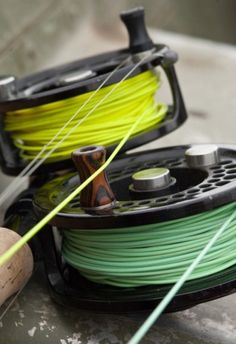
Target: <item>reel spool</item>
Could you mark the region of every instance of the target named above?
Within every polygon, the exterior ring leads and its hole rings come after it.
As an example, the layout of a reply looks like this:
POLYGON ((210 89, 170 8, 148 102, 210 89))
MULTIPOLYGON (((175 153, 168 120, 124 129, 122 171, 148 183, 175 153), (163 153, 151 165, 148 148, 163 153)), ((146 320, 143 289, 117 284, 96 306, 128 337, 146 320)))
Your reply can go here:
MULTIPOLYGON (((119 287, 89 280, 83 273, 69 263, 65 251, 65 242, 71 231, 76 235, 76 231, 93 238, 94 233, 98 235, 95 240, 99 240, 99 233, 104 236, 108 232, 120 230, 124 227, 127 233, 133 228, 155 224, 160 226, 171 220, 179 221, 188 219, 190 215, 200 216, 201 212, 206 215, 208 211, 214 211, 236 200, 236 146, 210 145, 200 145, 195 147, 187 146, 178 146, 132 154, 125 156, 113 162, 107 170, 107 175, 110 185, 106 182, 106 176, 98 176, 96 181, 81 193, 80 198, 75 199, 59 213, 55 216, 48 226, 40 233, 44 251, 44 260, 49 283, 54 298, 61 303, 81 308, 106 312, 128 312, 145 311, 154 307, 165 295, 171 287, 171 283, 125 287, 119 287)), ((79 174, 72 173, 52 180, 36 191, 33 202, 36 213, 39 217, 43 217, 58 204, 98 167, 104 161, 104 151, 99 147, 87 147, 74 153, 73 159, 79 168, 79 174)), ((233 262, 230 266, 216 273, 206 274, 202 277, 188 280, 170 304, 167 311, 176 311, 188 308, 197 304, 225 296, 235 291, 236 283, 235 275, 236 267, 233 262)), ((101 273, 95 268, 94 276, 101 273)), ((128 240, 135 241, 135 232, 132 238, 128 240)), ((186 222, 181 222, 184 228, 186 222)))
MULTIPOLYGON (((173 101, 173 105, 169 106, 168 112, 165 118, 156 128, 152 128, 147 132, 140 133, 127 142, 123 149, 123 152, 127 150, 141 145, 163 136, 179 127, 185 120, 187 116, 183 100, 175 71, 174 64, 177 60, 177 54, 162 44, 154 44, 148 35, 144 21, 144 9, 138 8, 121 14, 121 18, 125 25, 128 31, 130 44, 129 48, 98 55, 80 60, 18 79, 12 76, 5 76, 0 79, 0 110, 1 114, 0 127, 1 136, 0 149, 0 157, 2 170, 7 174, 12 175, 16 175, 27 166, 28 160, 21 157, 21 150, 15 146, 11 134, 5 130, 5 120, 7 113, 37 107, 78 96, 97 89, 107 77, 122 61, 127 60, 126 64, 114 72, 108 81, 105 86, 113 85, 121 81, 124 76, 133 69, 137 61, 139 61, 147 54, 147 58, 129 75, 129 79, 147 71, 152 71, 155 67, 160 66, 164 71, 167 77, 171 90, 173 101)), ((44 164, 34 173, 39 174, 45 171, 53 171, 72 167, 70 159, 65 159, 44 164)), ((113 150, 115 145, 113 144, 107 147, 108 154, 113 150)))

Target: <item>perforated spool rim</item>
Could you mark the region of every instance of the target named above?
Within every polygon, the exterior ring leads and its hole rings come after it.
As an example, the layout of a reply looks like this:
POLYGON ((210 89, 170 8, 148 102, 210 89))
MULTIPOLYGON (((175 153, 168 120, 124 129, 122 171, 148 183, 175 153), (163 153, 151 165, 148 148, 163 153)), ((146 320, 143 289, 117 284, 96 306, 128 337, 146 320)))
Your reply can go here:
MULTIPOLYGON (((117 208, 113 209, 113 214, 100 215, 92 214, 87 214, 81 210, 78 214, 78 209, 74 208, 72 216, 68 213, 72 209, 68 207, 68 211, 61 212, 52 220, 51 224, 65 228, 90 228, 90 229, 124 227, 139 225, 164 221, 183 217, 200 213, 232 202, 236 200, 236 173, 233 172, 236 168, 236 146, 231 146, 227 149, 219 146, 220 157, 224 157, 225 163, 223 161, 217 166, 211 166, 202 168, 199 170, 207 172, 208 176, 198 187, 194 186, 186 190, 167 197, 167 200, 156 199, 124 202, 119 201, 117 208), (136 208, 131 210, 132 203, 134 203, 136 208), (220 174, 223 168, 225 175, 220 174), (150 202, 155 202, 149 207, 150 202), (127 210, 124 209, 126 202, 127 210), (157 201, 159 201, 159 205, 157 207, 157 201), (161 205, 160 202, 166 203, 161 205)), ((145 155, 150 167, 150 156, 161 154, 163 156, 167 154, 169 162, 165 167, 174 166, 178 165, 186 167, 184 160, 178 162, 173 160, 173 154, 183 158, 185 150, 191 146, 181 146, 179 147, 171 147, 153 151, 149 151, 142 153, 131 154, 113 163, 109 170, 110 175, 116 171, 118 166, 121 166, 125 174, 125 171, 123 167, 129 165, 128 161, 136 162, 141 160, 145 155)), ((60 185, 61 181, 57 184, 56 180, 50 182, 37 192, 34 202, 34 206, 37 213, 40 217, 46 215, 46 213, 57 204, 48 200, 47 194, 49 189, 60 185)), ((132 169, 129 167, 129 174, 132 175, 132 169)), ((63 192, 63 186, 60 191, 63 192)))

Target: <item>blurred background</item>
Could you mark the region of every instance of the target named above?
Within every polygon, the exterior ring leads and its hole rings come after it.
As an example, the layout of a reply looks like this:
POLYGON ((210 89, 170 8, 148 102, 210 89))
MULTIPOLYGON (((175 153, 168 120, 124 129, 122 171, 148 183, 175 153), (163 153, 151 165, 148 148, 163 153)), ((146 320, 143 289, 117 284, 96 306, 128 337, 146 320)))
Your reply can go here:
POLYGON ((112 41, 111 47, 126 44, 126 35, 118 17, 119 11, 143 4, 145 8, 148 26, 159 29, 231 44, 236 44, 236 23, 235 19, 236 7, 236 2, 232 0, 147 0, 143 1, 127 0, 112 1, 106 0, 11 0, 0 0, 1 9, 0 14, 0 73, 14 73, 18 75, 29 73, 58 62, 56 54, 61 54, 60 50, 65 50, 62 60, 67 61, 93 52, 102 51, 105 47, 103 41, 112 41), (67 43, 72 39, 71 45, 78 44, 73 57, 67 43), (99 41, 96 40, 100 36, 99 41))

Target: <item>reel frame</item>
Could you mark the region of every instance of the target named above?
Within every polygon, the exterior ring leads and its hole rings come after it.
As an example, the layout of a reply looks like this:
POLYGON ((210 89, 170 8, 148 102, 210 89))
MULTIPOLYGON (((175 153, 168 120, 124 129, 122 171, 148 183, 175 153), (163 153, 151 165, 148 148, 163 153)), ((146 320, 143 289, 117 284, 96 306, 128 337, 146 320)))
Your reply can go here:
MULTIPOLYGON (((141 134, 129 140, 124 146, 120 152, 121 153, 159 138, 171 132, 179 127, 187 119, 187 114, 175 70, 174 65, 178 58, 176 53, 169 49, 166 45, 160 44, 153 44, 147 33, 144 21, 144 10, 139 8, 121 15, 129 34, 130 46, 128 49, 123 49, 101 54, 86 58, 30 75, 14 81, 9 87, 9 93, 3 92, 5 99, 0 97, 0 164, 4 173, 15 176, 26 167, 27 163, 24 159, 20 158, 19 149, 14 146, 10 133, 5 132, 4 127, 4 114, 9 111, 24 109, 57 101, 95 90, 105 79, 114 68, 119 65, 121 61, 127 60, 126 64, 115 72, 105 86, 114 84, 120 81, 135 65, 139 61, 145 56, 147 57, 131 74, 129 78, 143 72, 154 68, 160 65, 166 76, 170 87, 172 98, 172 103, 169 107, 167 115, 164 121, 155 128, 146 133, 141 134), (15 90, 10 93, 10 86, 15 90)), ((46 164, 39 167, 35 175, 73 167, 69 158, 64 160, 46 164)), ((113 151, 116 145, 112 145, 107 148, 108 155, 113 151)))
MULTIPOLYGON (((51 295, 57 302, 64 305, 102 313, 125 313, 132 314, 136 312, 145 312, 154 308, 161 300, 171 287, 171 285, 138 287, 139 288, 122 288, 99 285, 88 280, 81 276, 79 272, 64 262, 60 250, 60 239, 57 229, 70 227, 71 223, 60 222, 60 215, 37 235, 43 249, 36 256, 43 258, 51 295)), ((231 294, 235 292, 236 283, 235 275, 236 265, 223 271, 209 276, 186 282, 182 288, 165 311, 172 312, 183 310, 201 303, 231 294)), ((218 187, 225 191, 219 193, 218 197, 211 197, 214 189, 202 193, 205 206, 204 211, 232 201, 236 199, 236 177, 234 170, 236 166, 236 146, 220 145, 221 164, 228 166, 226 174, 220 178, 227 183, 218 187), (230 179, 224 178, 230 175, 230 179), (225 197, 221 196, 226 193, 225 197)), ((175 169, 183 169, 180 157, 189 146, 166 148, 123 156, 121 160, 114 161, 110 167, 110 175, 123 165, 127 165, 127 159, 134 164, 137 160, 150 163, 150 156, 157 160, 154 153, 159 151, 159 156, 175 165, 175 169), (174 162, 173 155, 177 156, 174 162)), ((37 188, 32 188, 22 195, 8 210, 6 219, 8 224, 10 219, 17 214, 25 213, 31 223, 38 220, 31 215, 35 209, 35 200, 40 192, 37 188)), ((209 175, 199 182, 188 189, 195 189, 204 183, 208 177, 212 178, 211 174, 222 174, 219 170, 220 163, 211 167, 209 175)), ((181 204, 187 201, 180 201, 179 209, 179 217, 186 216, 186 207, 182 204, 182 211, 180 208, 181 204)), ((23 223, 18 221, 20 234, 26 230, 23 223)), ((66 185, 66 178, 70 181, 74 178, 71 172, 70 177, 61 177, 66 185)), ((104 218, 100 215, 101 222, 96 218, 97 224, 102 223, 104 228, 104 218)), ((194 207, 194 213, 200 213, 200 207, 194 207)), ((144 211, 140 211, 138 222, 144 215, 144 211)), ((87 216, 87 223, 92 230, 87 216)), ((41 181, 42 189, 46 188, 41 181)), ((169 205, 168 215, 171 214, 169 205)), ((36 205, 36 212, 40 211, 36 205)), ((35 246, 38 250, 39 243, 35 246)), ((132 165, 130 172, 132 174, 132 165)), ((192 202, 191 198, 188 202, 192 202)))

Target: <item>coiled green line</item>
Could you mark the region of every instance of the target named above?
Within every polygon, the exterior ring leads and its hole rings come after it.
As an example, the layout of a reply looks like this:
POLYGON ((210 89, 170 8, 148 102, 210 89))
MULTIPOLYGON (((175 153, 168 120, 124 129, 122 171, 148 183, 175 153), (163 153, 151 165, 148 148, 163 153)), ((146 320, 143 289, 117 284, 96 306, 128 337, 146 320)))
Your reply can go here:
MULTIPOLYGON (((63 230, 63 242, 62 253, 66 261, 81 272, 81 274, 90 280, 102 284, 107 284, 122 287, 134 287, 146 285, 175 283, 206 244, 232 213, 235 203, 234 203, 200 214, 166 222, 123 228, 100 229, 94 230, 79 229, 63 230)), ((225 231, 188 279, 195 279, 216 273, 236 264, 236 220, 233 220, 225 231)))

